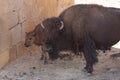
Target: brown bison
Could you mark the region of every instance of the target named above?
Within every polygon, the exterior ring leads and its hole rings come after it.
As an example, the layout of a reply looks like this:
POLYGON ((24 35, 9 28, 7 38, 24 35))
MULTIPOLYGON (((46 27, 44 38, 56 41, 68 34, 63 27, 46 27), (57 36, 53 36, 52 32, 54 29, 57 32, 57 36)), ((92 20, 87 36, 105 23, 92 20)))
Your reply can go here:
MULTIPOLYGON (((54 60, 57 59, 58 57, 62 59, 64 57, 64 55, 63 56, 61 56, 55 53, 55 54, 53 53, 51 54, 51 52, 49 51, 49 55, 48 52, 44 51, 47 50, 45 49, 47 46, 44 46, 43 44, 45 40, 45 37, 42 30, 43 30, 41 26, 41 24, 38 24, 33 31, 30 31, 30 32, 26 32, 25 43, 24 45, 25 45, 25 47, 29 47, 32 46, 33 44, 37 45, 38 47, 41 46, 42 49, 42 56, 41 56, 41 60, 43 60, 44 61, 44 64, 47 64, 48 63, 48 60, 54 60)), ((48 47, 49 47, 49 46, 48 47)), ((48 48, 47 48, 48 49, 48 48)), ((71 56, 71 55, 70 56, 71 56)))
POLYGON ((28 47, 32 45, 33 44, 37 45, 38 46, 42 45, 44 40, 44 35, 42 31, 41 26, 42 25, 38 24, 33 31, 27 33, 26 31, 26 33, 25 46, 28 47))
POLYGON ((86 62, 85 70, 89 73, 92 73, 93 71, 93 63, 94 65, 97 61, 98 62, 97 54, 96 50, 104 50, 111 49, 109 48, 120 40, 120 9, 108 7, 104 7, 99 5, 95 5, 91 4, 93 5, 75 5, 65 10, 57 17, 48 18, 43 21, 42 21, 41 25, 43 29, 43 32, 45 36, 45 40, 44 45, 45 45, 47 50, 45 51, 51 52, 50 54, 54 53, 56 56, 59 51, 63 51, 70 50, 74 52, 78 51, 82 51, 84 55, 86 62))
POLYGON ((45 40, 44 35, 42 31, 42 28, 40 24, 38 24, 33 31, 26 33, 25 45, 24 43, 25 47, 26 47, 32 46, 34 44, 38 46, 43 46, 41 47, 42 49, 42 53, 41 60, 45 60, 44 61, 45 64, 49 58, 49 56, 47 52, 45 52, 44 48, 45 48, 43 44, 44 40, 45 40))

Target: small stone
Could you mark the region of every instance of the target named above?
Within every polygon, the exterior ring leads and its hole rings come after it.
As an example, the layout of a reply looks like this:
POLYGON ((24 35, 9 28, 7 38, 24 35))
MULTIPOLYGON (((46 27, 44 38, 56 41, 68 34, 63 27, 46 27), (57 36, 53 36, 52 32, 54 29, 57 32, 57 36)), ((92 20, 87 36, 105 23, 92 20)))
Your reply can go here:
POLYGON ((32 69, 36 69, 36 67, 32 67, 32 69))
POLYGON ((26 75, 28 73, 24 72, 23 75, 26 75))

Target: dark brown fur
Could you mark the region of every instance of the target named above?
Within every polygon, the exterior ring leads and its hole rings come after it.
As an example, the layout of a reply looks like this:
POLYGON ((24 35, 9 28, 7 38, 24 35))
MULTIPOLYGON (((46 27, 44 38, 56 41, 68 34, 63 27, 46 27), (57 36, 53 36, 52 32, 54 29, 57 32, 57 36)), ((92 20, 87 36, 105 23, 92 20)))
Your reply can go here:
POLYGON ((109 48, 120 40, 120 9, 115 8, 105 7, 97 5, 75 5, 65 10, 61 13, 59 17, 55 17, 47 19, 46 19, 42 22, 44 26, 44 32, 46 40, 45 42, 45 46, 47 46, 51 47, 49 51, 53 51, 50 53, 56 53, 63 50, 70 50, 76 52, 76 51, 80 51, 84 52, 84 54, 86 61, 86 66, 85 68, 88 73, 92 73, 93 69, 93 64, 94 64, 98 61, 96 49, 104 50, 111 49, 109 48), (59 30, 59 29, 61 25, 60 23, 62 20, 64 24, 64 28, 61 30, 59 30))

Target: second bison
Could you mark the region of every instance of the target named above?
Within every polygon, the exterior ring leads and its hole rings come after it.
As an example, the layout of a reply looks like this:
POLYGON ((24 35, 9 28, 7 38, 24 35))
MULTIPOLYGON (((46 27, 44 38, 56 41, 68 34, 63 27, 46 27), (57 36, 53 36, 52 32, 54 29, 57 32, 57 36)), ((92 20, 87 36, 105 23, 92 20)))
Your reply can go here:
POLYGON ((93 63, 94 65, 97 61, 98 62, 97 54, 96 50, 98 49, 103 50, 111 49, 109 48, 120 40, 120 9, 108 7, 104 7, 99 5, 75 5, 65 10, 61 13, 59 17, 54 17, 45 19, 41 24, 45 37, 45 43, 44 41, 45 46, 47 46, 46 51, 51 52, 51 54, 54 53, 54 54, 60 51, 72 50, 73 52, 82 51, 86 60, 86 64, 85 69, 88 73, 92 73, 93 71, 93 63))

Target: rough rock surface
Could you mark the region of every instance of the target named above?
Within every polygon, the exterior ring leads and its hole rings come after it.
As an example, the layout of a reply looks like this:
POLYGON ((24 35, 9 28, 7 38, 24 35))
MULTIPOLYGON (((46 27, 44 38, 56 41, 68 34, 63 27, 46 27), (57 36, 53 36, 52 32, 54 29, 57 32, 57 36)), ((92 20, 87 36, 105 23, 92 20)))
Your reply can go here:
POLYGON ((117 57, 111 58, 110 54, 111 55, 117 53, 119 53, 120 51, 119 49, 112 49, 111 51, 107 51, 106 53, 99 51, 99 62, 95 65, 94 66, 94 71, 92 75, 86 75, 88 74, 82 71, 82 70, 85 64, 85 61, 83 57, 81 58, 78 56, 74 56, 72 60, 63 59, 61 60, 59 59, 53 62, 51 63, 53 64, 44 65, 42 61, 40 61, 40 56, 41 56, 39 52, 33 53, 22 57, 13 62, 12 62, 7 66, 0 70, 0 80, 120 80, 120 57, 117 57))

